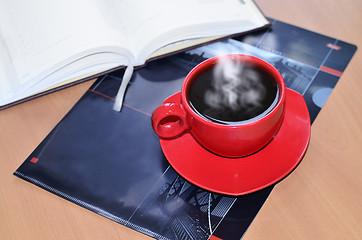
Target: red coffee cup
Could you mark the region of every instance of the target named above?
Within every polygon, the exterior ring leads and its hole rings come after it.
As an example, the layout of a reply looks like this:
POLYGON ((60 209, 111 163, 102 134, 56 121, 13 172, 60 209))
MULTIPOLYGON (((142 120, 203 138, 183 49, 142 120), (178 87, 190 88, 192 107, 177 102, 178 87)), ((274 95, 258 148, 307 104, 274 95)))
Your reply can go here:
MULTIPOLYGON (((231 54, 229 55, 211 58, 197 65, 186 77, 181 90, 181 104, 177 103, 165 103, 158 107, 152 114, 152 125, 155 132, 160 138, 169 139, 176 138, 187 131, 191 133, 196 140, 205 148, 214 153, 226 157, 240 157, 252 154, 265 146, 273 137, 277 132, 283 120, 284 112, 284 105, 286 94, 286 88, 283 78, 277 69, 270 64, 261 59, 252 56, 237 54, 231 54), (213 87, 224 84, 211 84, 207 83, 207 73, 217 68, 221 69, 219 64, 226 60, 230 60, 234 66, 248 66, 247 69, 253 69, 253 76, 258 73, 261 77, 261 81, 267 78, 275 84, 277 90, 273 90, 276 98, 264 105, 262 112, 249 118, 235 121, 227 121, 210 118, 200 111, 189 99, 193 99, 194 85, 203 90, 204 83, 199 79, 204 78, 205 85, 213 87)), ((229 91, 234 91, 224 97, 220 94, 214 94, 213 99, 223 99, 228 98, 241 99, 246 97, 236 93, 244 87, 235 86, 229 91)), ((244 96, 252 96, 253 86, 261 86, 253 82, 255 80, 251 80, 246 84, 251 90, 244 96)), ((219 110, 218 104, 216 108, 219 112, 216 118, 223 117, 223 110, 219 110)), ((263 91, 270 91, 270 87, 266 84, 263 91)), ((214 82, 217 81, 218 77, 211 77, 210 81, 214 82)), ((244 107, 236 111, 245 111, 244 107)), ((233 71, 229 64, 228 71, 233 71)), ((223 80, 226 86, 228 84, 227 80, 223 80)))

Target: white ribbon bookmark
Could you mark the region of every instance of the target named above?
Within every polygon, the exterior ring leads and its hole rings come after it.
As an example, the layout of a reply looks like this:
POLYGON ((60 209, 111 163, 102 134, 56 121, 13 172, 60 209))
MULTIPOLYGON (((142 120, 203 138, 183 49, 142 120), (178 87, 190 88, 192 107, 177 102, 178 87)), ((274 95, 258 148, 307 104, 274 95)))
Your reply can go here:
POLYGON ((121 111, 123 105, 123 101, 126 89, 131 79, 134 69, 133 65, 131 64, 129 64, 126 69, 119 89, 117 94, 113 108, 116 111, 121 111))

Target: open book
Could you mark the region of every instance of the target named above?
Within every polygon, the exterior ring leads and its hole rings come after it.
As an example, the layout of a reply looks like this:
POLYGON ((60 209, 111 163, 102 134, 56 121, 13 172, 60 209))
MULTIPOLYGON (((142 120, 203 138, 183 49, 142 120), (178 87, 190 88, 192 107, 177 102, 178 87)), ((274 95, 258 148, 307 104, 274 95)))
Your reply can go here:
POLYGON ((55 0, 51 1, 43 0, 25 1, 1 0, 0 8, 0 108, 12 105, 54 88, 123 66, 131 66, 128 70, 128 79, 132 74, 132 66, 142 66, 149 60, 223 37, 247 32, 268 26, 269 23, 252 0, 112 0, 108 1, 96 0, 55 0))

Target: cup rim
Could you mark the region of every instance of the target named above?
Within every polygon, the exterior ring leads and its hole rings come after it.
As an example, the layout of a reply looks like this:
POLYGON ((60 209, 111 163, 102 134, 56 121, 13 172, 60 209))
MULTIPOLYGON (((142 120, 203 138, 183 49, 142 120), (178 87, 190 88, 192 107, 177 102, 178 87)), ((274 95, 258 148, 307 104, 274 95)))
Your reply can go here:
MULTIPOLYGON (((200 63, 191 70, 186 77, 181 90, 181 98, 182 104, 186 109, 188 113, 194 118, 197 119, 205 124, 210 125, 217 126, 223 128, 238 127, 254 125, 267 120, 282 108, 285 100, 286 94, 286 89, 285 82, 281 74, 274 66, 267 62, 257 57, 251 55, 239 54, 229 54, 227 55, 217 56, 208 59, 200 63), (196 112, 192 108, 187 99, 187 95, 188 87, 197 76, 204 71, 217 63, 221 59, 226 57, 234 59, 238 59, 261 67, 274 77, 274 79, 278 85, 279 89, 278 94, 279 94, 277 103, 275 105, 270 111, 263 116, 255 120, 249 119, 230 125, 214 122, 201 116, 196 112)), ((259 115, 254 118, 256 118, 261 115, 259 115)))

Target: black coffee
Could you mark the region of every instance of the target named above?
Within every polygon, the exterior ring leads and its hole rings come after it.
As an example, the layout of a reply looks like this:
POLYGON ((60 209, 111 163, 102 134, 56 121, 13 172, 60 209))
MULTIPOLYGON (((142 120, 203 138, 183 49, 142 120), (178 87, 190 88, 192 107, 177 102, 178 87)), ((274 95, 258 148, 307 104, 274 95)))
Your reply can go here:
POLYGON ((252 65, 242 65, 239 63, 234 62, 224 65, 216 65, 208 69, 195 78, 189 87, 187 93, 190 105, 197 113, 205 118, 215 122, 226 124, 241 124, 247 122, 252 121, 265 115, 275 106, 278 100, 279 90, 278 86, 274 79, 269 73, 262 69, 252 65))

